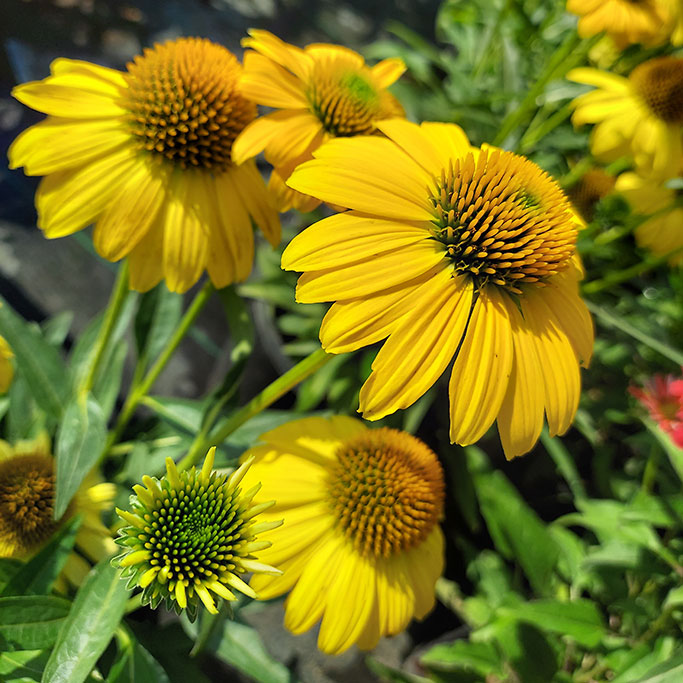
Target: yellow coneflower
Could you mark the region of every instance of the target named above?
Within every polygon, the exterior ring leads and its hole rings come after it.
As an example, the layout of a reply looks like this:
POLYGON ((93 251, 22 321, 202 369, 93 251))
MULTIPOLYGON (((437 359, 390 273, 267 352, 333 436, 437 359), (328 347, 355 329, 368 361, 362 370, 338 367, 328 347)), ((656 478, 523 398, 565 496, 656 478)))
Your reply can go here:
POLYGON ((0 393, 4 393, 8 391, 14 375, 14 367, 11 360, 14 356, 14 355, 9 345, 4 338, 0 336, 0 393))
POLYGON ((131 511, 116 510, 127 526, 121 529, 117 541, 126 551, 113 562, 124 569, 122 576, 129 579, 129 587, 143 587, 142 602, 156 608, 162 600, 177 612, 186 609, 193 619, 201 602, 210 613, 218 613, 213 595, 228 601, 236 600, 235 590, 256 599, 256 593, 242 578, 247 572, 280 575, 280 571, 257 560, 253 554, 271 546, 269 541, 257 540, 259 534, 279 526, 281 521, 256 522, 254 518, 274 505, 274 501, 253 504, 252 500, 260 487, 256 481, 245 493, 239 485, 249 468, 248 461, 230 476, 213 473, 215 447, 208 452, 201 470, 179 471, 170 458, 166 460, 166 475, 159 480, 143 476, 144 487, 136 484, 131 501, 131 511))
POLYGON ((277 504, 262 515, 266 520, 284 518, 284 525, 272 533, 273 546, 263 552, 262 559, 283 569, 282 577, 255 576, 251 584, 264 600, 290 592, 285 603, 285 627, 299 635, 321 620, 318 645, 324 652, 337 655, 355 644, 365 650, 374 648, 380 637, 400 633, 413 617, 422 619, 434 606, 434 586, 444 567, 444 538, 438 523, 443 511, 444 489, 443 471, 436 456, 424 443, 407 433, 387 428, 371 430, 358 420, 341 416, 329 418, 306 418, 281 426, 261 436, 262 444, 245 453, 245 458, 255 457, 244 486, 261 481, 262 488, 255 500, 277 499, 277 504))
POLYGON ((622 173, 617 180, 615 189, 625 197, 636 214, 649 217, 637 227, 634 234, 638 245, 661 257, 674 251, 669 260, 669 264, 674 266, 683 264, 683 192, 667 188, 664 184, 643 178, 634 173, 622 173))
POLYGON ((449 386, 451 441, 470 444, 482 437, 496 418, 507 458, 530 451, 541 431, 544 411, 552 434, 564 434, 573 419, 580 393, 579 364, 590 361, 593 339, 592 321, 577 291, 582 269, 574 250, 580 221, 557 184, 537 166, 519 155, 494 149, 473 149, 458 125, 425 123, 420 126, 398 119, 377 124, 388 139, 373 137, 329 141, 315 153, 315 159, 299 167, 288 181, 295 189, 351 210, 322 220, 295 237, 282 256, 282 268, 304 271, 298 283, 296 297, 301 303, 335 301, 322 323, 320 336, 324 349, 332 354, 350 351, 388 338, 372 364, 373 372, 360 391, 360 412, 371 421, 413 404, 440 376, 455 358, 449 386))
POLYGON ((403 108, 386 89, 400 77, 406 67, 400 59, 387 59, 369 68, 361 56, 348 48, 329 44, 312 44, 303 49, 286 43, 267 31, 249 30, 250 37, 243 40, 241 45, 252 49, 245 53, 241 86, 243 94, 256 102, 279 110, 258 119, 246 127, 233 146, 233 160, 238 164, 265 150, 265 158, 274 166, 269 187, 278 199, 281 212, 293 207, 308 212, 320 203, 317 199, 295 193, 284 184, 294 168, 304 161, 311 159, 313 151, 330 138, 374 134, 376 121, 403 115, 403 108))
POLYGON ((612 161, 624 156, 632 156, 641 174, 664 178, 670 177, 678 171, 683 150, 683 58, 666 56, 649 60, 636 67, 628 78, 591 68, 580 68, 570 71, 567 76, 571 80, 599 88, 580 96, 573 103, 575 110, 572 120, 577 127, 586 123, 597 124, 591 134, 591 152, 602 161, 612 161))
POLYGON ((670 43, 675 46, 679 46, 683 44, 683 2, 680 0, 664 0, 669 10, 671 20, 667 31, 670 43))
POLYGON ((68 558, 57 587, 64 592, 68 583, 75 586, 80 585, 93 564, 114 553, 116 547, 109 531, 100 520, 101 512, 112 508, 115 492, 114 484, 100 483, 93 474, 87 475, 60 521, 53 520, 55 496, 55 464, 52 456, 48 437, 43 434, 34 440, 19 442, 13 446, 0 440, 0 557, 27 559, 36 553, 64 523, 78 514, 82 514, 83 518, 76 536, 74 549, 68 558))
POLYGON ((612 38, 619 49, 623 49, 633 43, 655 44, 661 41, 662 31, 670 20, 670 14, 665 0, 567 0, 567 10, 579 16, 578 29, 579 35, 584 38, 592 36, 604 31, 612 38))
POLYGON ((608 195, 613 191, 615 184, 615 177, 609 174, 603 169, 595 167, 590 169, 583 174, 577 183, 570 188, 567 192, 568 196, 584 218, 588 220, 592 218, 596 203, 608 195))
POLYGON ((252 218, 274 246, 280 241, 278 216, 253 161, 236 167, 231 160, 231 147, 237 135, 256 117, 256 106, 240 94, 238 82, 242 67, 230 51, 205 39, 183 38, 147 49, 121 72, 82 61, 55 59, 49 78, 17 86, 12 92, 19 101, 49 116, 20 135, 8 150, 12 169, 23 166, 28 175, 44 175, 36 196, 39 226, 48 238, 63 237, 94 223, 93 241, 98 254, 111 261, 129 257, 132 288, 145 292, 164 278, 171 291, 183 292, 190 288, 206 269, 217 288, 246 279, 252 268, 253 248, 252 218))

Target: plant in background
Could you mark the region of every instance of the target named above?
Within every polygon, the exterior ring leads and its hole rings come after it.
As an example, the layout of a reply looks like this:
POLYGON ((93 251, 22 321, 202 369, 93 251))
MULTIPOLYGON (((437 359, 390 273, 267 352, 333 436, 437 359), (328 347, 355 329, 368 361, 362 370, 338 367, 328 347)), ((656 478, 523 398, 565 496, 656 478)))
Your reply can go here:
POLYGON ((665 433, 669 435, 676 446, 683 449, 683 378, 671 376, 654 375, 643 387, 631 387, 630 392, 648 411, 650 416, 665 433))
POLYGON ((0 336, 0 393, 6 393, 10 387, 14 374, 14 367, 12 361, 14 354, 4 338, 0 336))
POLYGON ((443 535, 438 523, 443 514, 444 482, 441 465, 432 450, 410 434, 390 429, 368 429, 360 420, 340 416, 329 418, 310 418, 294 421, 261 435, 262 444, 245 453, 246 462, 255 459, 245 478, 245 487, 259 480, 263 486, 256 500, 274 497, 277 502, 263 517, 271 520, 281 516, 287 521, 272 534, 273 546, 263 552, 263 559, 283 569, 280 577, 256 576, 251 583, 263 599, 289 593, 285 606, 285 626, 294 633, 302 633, 321 620, 318 644, 323 652, 339 655, 354 644, 365 651, 375 647, 381 636, 399 634, 413 617, 423 619, 434 606, 434 586, 443 569, 443 535))
POLYGON ((61 59, 53 61, 49 78, 15 87, 13 95, 23 103, 49 116, 20 135, 9 150, 11 168, 23 167, 28 175, 45 175, 37 193, 38 224, 48 238, 64 237, 94 223, 93 241, 98 254, 111 261, 129 257, 132 289, 147 291, 163 279, 171 291, 186 292, 206 270, 217 288, 248 278, 253 260, 252 217, 273 246, 280 241, 279 220, 253 161, 237 166, 230 161, 234 139, 256 115, 256 106, 241 95, 237 84, 242 68, 232 52, 205 39, 183 38, 147 49, 122 72, 80 61, 61 59))

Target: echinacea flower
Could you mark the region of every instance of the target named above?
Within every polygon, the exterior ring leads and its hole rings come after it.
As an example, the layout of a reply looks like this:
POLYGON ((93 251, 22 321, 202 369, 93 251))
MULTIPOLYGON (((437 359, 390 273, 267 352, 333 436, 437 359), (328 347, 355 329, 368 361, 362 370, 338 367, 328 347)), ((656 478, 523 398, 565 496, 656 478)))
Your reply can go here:
POLYGON ((256 106, 240 94, 238 82, 243 67, 230 51, 205 39, 181 38, 145 50, 122 72, 81 61, 58 59, 52 63, 50 77, 18 86, 12 92, 19 101, 48 115, 47 119, 23 132, 9 148, 11 168, 23 167, 26 174, 44 176, 36 195, 38 225, 49 239, 68 235, 94 223, 93 241, 98 254, 112 262, 129 257, 131 288, 146 292, 163 279, 171 291, 184 292, 195 283, 206 269, 216 288, 246 279, 251 270, 254 252, 252 218, 274 246, 280 239, 279 219, 253 161, 237 166, 231 162, 232 143, 245 126, 256 117, 256 106))
POLYGON ((69 555, 56 587, 64 593, 68 584, 79 586, 94 564, 112 554, 116 547, 109 531, 101 521, 101 513, 112 508, 115 492, 114 484, 99 482, 94 474, 87 475, 60 520, 53 520, 55 497, 55 463, 51 453, 49 440, 45 433, 33 440, 20 441, 13 446, 0 440, 0 557, 27 559, 36 554, 67 521, 80 514, 82 518, 75 540, 74 548, 69 555))
POLYGON ((664 28, 670 20, 669 10, 665 0, 567 0, 566 10, 579 16, 578 33, 583 39, 604 31, 612 38, 619 49, 623 49, 630 44, 641 43, 650 45, 662 42, 661 37, 664 28))
POLYGON ((576 207, 584 218, 590 220, 594 213, 595 205, 614 190, 615 182, 615 177, 600 168, 596 167, 590 169, 583 174, 576 184, 571 187, 567 193, 572 202, 576 207))
POLYGON ((669 188, 665 183, 643 178, 634 173, 622 173, 617 180, 615 188, 627 201, 636 215, 649 217, 636 227, 634 234, 637 244, 658 256, 670 255, 668 265, 675 266, 683 264, 683 191, 669 188))
POLYGON ((636 67, 627 78, 612 73, 590 68, 576 68, 567 74, 568 79, 581 83, 595 86, 599 89, 580 95, 572 104, 575 110, 571 119, 576 127, 588 123, 597 124, 591 133, 590 143, 592 154, 604 161, 613 161, 623 156, 631 156, 641 174, 650 175, 659 179, 671 177, 678 171, 683 153, 683 58, 667 56, 647 60, 636 67))
POLYGON ((238 137, 233 147, 233 159, 237 164, 265 150, 265 158, 274 167, 268 187, 278 199, 281 212, 293 207, 308 212, 320 203, 317 199, 295 193, 284 184, 294 168, 311 157, 313 151, 330 138, 375 134, 377 121, 404 115, 401 105, 386 89, 405 72, 405 64, 399 59, 386 59, 371 67, 367 66, 361 55, 345 47, 329 44, 312 44, 302 49, 284 42, 269 32, 261 30, 249 30, 250 37, 242 40, 242 45, 250 49, 244 55, 244 71, 240 83, 243 94, 255 102, 278 110, 251 122, 238 137))
POLYGON ((285 627, 299 635, 321 621, 318 644, 324 652, 337 655, 355 644, 363 650, 373 649, 381 636, 394 635, 404 630, 412 618, 422 619, 434 606, 435 583, 444 568, 444 538, 438 523, 443 513, 444 489, 443 471, 435 454, 422 442, 406 432, 386 428, 369 430, 360 420, 341 416, 330 418, 311 417, 290 422, 260 436, 262 443, 246 453, 243 458, 256 458, 245 478, 245 487, 260 480, 262 488, 255 500, 277 499, 277 503, 262 516, 273 521, 284 517, 283 526, 272 533, 273 546, 262 553, 262 559, 283 569, 281 577, 255 576, 251 583, 263 600, 289 593, 285 603, 285 627))
POLYGON ((14 355, 9 345, 5 339, 0 336, 0 393, 4 393, 8 391, 14 375, 14 367, 11 360, 14 356, 14 355))
POLYGON ((449 385, 451 441, 466 445, 480 439, 496 419, 507 458, 529 452, 539 437, 545 412, 552 435, 566 432, 577 408, 580 390, 579 365, 590 362, 593 340, 592 321, 577 289, 582 270, 574 247, 581 222, 557 184, 535 164, 518 155, 492 148, 472 149, 463 131, 454 124, 423 123, 421 127, 397 118, 377 125, 388 138, 372 137, 330 141, 314 153, 315 159, 299 167, 288 181, 296 189, 351 210, 320 221, 295 237, 282 256, 282 268, 302 271, 295 297, 302 303, 334 301, 321 326, 320 339, 327 353, 344 353, 387 339, 372 364, 372 373, 360 391, 360 410, 365 418, 375 420, 414 403, 440 377, 454 359, 449 385))
POLYGON ((166 475, 159 480, 148 476, 143 477, 143 486, 135 485, 129 511, 116 509, 118 514, 128 526, 120 529, 117 543, 125 548, 125 552, 113 560, 115 564, 123 568, 122 576, 128 579, 128 587, 140 586, 143 590, 141 602, 156 608, 162 600, 179 614, 184 608, 193 619, 201 602, 210 613, 217 613, 214 596, 230 601, 236 600, 234 590, 256 599, 256 592, 241 578, 248 572, 280 575, 278 570, 257 560, 253 554, 271 546, 268 540, 256 540, 259 534, 279 526, 281 521, 256 522, 254 518, 274 505, 274 501, 253 504, 252 500, 260 487, 256 481, 245 493, 239 485, 250 466, 248 461, 230 475, 213 472, 215 448, 211 448, 199 472, 195 467, 180 472, 169 457, 166 461, 166 475))
POLYGON ((631 387, 629 391, 648 411, 652 419, 656 421, 660 428, 670 436, 672 440, 679 448, 683 448, 683 378, 676 378, 671 375, 664 376, 656 374, 643 388, 631 387))

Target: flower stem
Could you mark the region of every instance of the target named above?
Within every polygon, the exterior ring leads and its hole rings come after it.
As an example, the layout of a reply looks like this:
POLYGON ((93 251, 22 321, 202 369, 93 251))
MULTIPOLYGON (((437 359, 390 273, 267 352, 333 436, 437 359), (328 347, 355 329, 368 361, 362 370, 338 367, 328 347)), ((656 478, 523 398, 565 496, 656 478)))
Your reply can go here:
POLYGON ((666 262, 673 256, 683 250, 683 247, 679 247, 661 256, 648 258, 628 268, 615 272, 611 272, 604 278, 591 281, 585 284, 582 289, 584 294, 593 294, 609 288, 643 274, 653 269, 666 262))
POLYGON ((117 276, 94 347, 94 353, 86 374, 80 386, 80 393, 87 394, 92 388, 107 346, 120 315, 125 300, 128 293, 129 268, 127 258, 118 270, 117 276))
POLYGON ((311 375, 331 360, 335 356, 326 353, 323 349, 318 349, 302 360, 269 385, 254 398, 215 429, 214 433, 208 434, 208 428, 201 431, 196 437, 187 454, 178 464, 179 471, 189 468, 199 460, 206 452, 210 446, 220 444, 239 427, 253 417, 268 407, 298 384, 311 375))
POLYGON ((172 336, 153 365, 146 373, 139 383, 132 388, 125 402, 114 428, 110 432, 104 452, 105 456, 112 446, 117 442, 140 402, 148 393, 182 340, 185 336, 206 304, 214 290, 213 286, 210 281, 207 281, 190 305, 172 336))

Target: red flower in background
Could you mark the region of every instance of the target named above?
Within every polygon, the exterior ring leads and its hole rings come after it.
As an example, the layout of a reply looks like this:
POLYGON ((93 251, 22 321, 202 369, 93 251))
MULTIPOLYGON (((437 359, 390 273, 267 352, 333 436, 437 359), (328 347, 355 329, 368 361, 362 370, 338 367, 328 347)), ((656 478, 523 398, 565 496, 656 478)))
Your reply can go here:
POLYGON ((683 448, 683 378, 675 378, 671 375, 664 376, 656 375, 642 388, 630 387, 630 393, 640 401, 642 405, 646 407, 650 415, 671 438, 678 447, 683 448))

